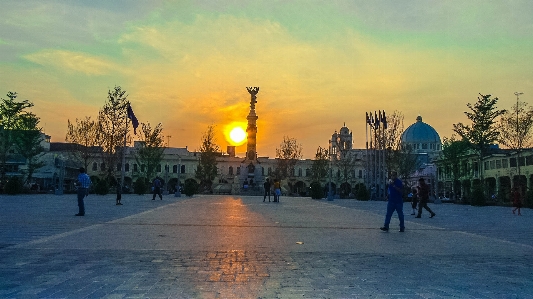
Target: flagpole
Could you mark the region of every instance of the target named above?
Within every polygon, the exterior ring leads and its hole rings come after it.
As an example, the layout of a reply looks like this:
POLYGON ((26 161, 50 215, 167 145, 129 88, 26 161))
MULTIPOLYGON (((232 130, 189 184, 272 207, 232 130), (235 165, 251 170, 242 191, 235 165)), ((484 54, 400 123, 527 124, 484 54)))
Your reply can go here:
MULTIPOLYGON (((124 138, 124 144, 122 152, 121 174, 120 182, 120 186, 121 190, 124 186, 125 172, 125 163, 126 159, 125 158, 127 142, 128 126, 128 113, 126 113, 125 118, 126 124, 126 128, 124 138)), ((128 107, 130 105, 129 101, 128 103, 128 107)), ((119 191, 122 193, 122 190, 119 191)))
POLYGON ((368 113, 366 113, 365 126, 365 132, 366 140, 365 138, 366 143, 365 162, 365 186, 368 186, 368 168, 369 164, 368 157, 368 124, 369 122, 368 113))

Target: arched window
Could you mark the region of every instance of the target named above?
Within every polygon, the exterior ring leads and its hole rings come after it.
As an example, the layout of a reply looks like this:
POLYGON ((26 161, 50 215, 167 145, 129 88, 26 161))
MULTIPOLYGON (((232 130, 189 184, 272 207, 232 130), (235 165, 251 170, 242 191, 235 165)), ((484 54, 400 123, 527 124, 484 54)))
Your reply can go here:
POLYGON ((173 173, 177 173, 178 169, 178 165, 173 165, 173 173))
POLYGON ((231 175, 233 175, 233 170, 234 172, 233 167, 234 166, 230 166, 228 170, 228 174, 231 175))
POLYGON ((180 173, 185 173, 185 165, 181 165, 180 173))
POLYGON ((133 164, 133 170, 134 172, 138 172, 138 165, 137 164, 133 164))

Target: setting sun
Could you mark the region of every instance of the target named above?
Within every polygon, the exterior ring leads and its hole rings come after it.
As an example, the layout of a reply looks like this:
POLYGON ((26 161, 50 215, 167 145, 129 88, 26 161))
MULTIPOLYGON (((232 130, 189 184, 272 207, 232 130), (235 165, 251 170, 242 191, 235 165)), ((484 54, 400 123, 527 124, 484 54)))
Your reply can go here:
POLYGON ((240 127, 236 127, 232 129, 229 134, 231 141, 235 143, 235 145, 240 145, 245 142, 246 136, 246 132, 240 127))

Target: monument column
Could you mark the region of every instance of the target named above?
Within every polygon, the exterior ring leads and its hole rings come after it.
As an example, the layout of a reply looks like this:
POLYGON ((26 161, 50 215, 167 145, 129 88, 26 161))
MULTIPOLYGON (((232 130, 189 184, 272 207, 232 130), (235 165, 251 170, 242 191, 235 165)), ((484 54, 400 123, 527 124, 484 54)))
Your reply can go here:
POLYGON ((256 141, 257 127, 256 122, 258 118, 255 112, 255 103, 257 103, 256 96, 259 91, 259 87, 247 87, 247 91, 249 92, 251 96, 250 107, 250 111, 247 117, 248 122, 247 129, 247 147, 246 160, 252 161, 256 161, 257 155, 256 141))

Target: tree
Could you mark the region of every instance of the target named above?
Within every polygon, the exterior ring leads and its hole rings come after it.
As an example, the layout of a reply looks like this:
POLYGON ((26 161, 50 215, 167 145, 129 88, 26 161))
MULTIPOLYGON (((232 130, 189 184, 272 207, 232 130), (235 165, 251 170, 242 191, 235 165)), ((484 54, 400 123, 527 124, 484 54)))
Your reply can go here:
POLYGON ((151 180, 154 176, 156 171, 156 167, 160 164, 163 157, 164 149, 164 137, 162 134, 162 124, 160 123, 154 128, 152 129, 149 123, 141 123, 141 127, 140 142, 141 147, 135 152, 135 157, 137 164, 142 165, 146 165, 145 176, 146 180, 151 180))
POLYGON ((44 137, 42 132, 42 128, 38 127, 40 120, 36 115, 30 112, 26 112, 20 116, 15 129, 13 132, 13 137, 15 147, 18 153, 23 156, 26 160, 27 169, 25 182, 30 183, 34 172, 46 164, 38 159, 44 151, 42 144, 44 137))
POLYGON ((384 152, 384 158, 386 167, 388 171, 394 170, 399 171, 400 167, 401 160, 405 155, 398 154, 401 150, 405 151, 407 149, 402 146, 401 136, 404 131, 403 120, 404 122, 404 116, 401 112, 396 110, 392 114, 387 117, 387 127, 383 129, 383 132, 381 136, 378 136, 377 142, 381 142, 381 148, 385 149, 384 152))
MULTIPOLYGON (((339 170, 340 178, 344 183, 348 183, 349 180, 353 177, 355 168, 356 166, 356 157, 349 151, 341 151, 339 157, 335 160, 335 164, 338 170, 339 170)), ((349 190, 344 190, 347 191, 351 191, 349 190)))
POLYGON ((399 178, 405 181, 409 178, 411 174, 417 170, 421 166, 421 162, 418 157, 414 150, 413 145, 409 144, 402 144, 398 150, 392 151, 391 155, 394 167, 396 170, 399 178))
POLYGON ((98 146, 102 144, 101 140, 102 136, 100 133, 98 122, 91 119, 91 117, 87 117, 83 120, 76 119, 74 124, 68 120, 68 127, 65 141, 74 144, 74 148, 69 152, 76 158, 74 159, 83 161, 85 169, 88 169, 91 161, 95 159, 100 153, 98 146))
POLYGON ((14 147, 15 139, 15 131, 20 127, 24 117, 28 118, 27 114, 33 115, 25 109, 33 107, 33 104, 27 100, 20 101, 16 101, 17 93, 9 91, 7 94, 8 99, 1 99, 0 106, 0 181, 6 181, 6 170, 7 160, 9 156, 9 151, 14 147))
POLYGON ((200 156, 199 163, 196 172, 196 178, 200 180, 201 190, 207 191, 211 191, 212 183, 215 178, 217 174, 217 158, 220 154, 220 149, 216 142, 214 127, 215 126, 209 125, 208 128, 202 137, 200 149, 199 148, 200 156))
POLYGON ((462 123, 454 124, 453 129, 460 137, 469 142, 478 155, 480 171, 481 184, 484 184, 483 174, 482 161, 491 144, 492 144, 499 139, 499 133, 496 121, 497 118, 505 113, 505 110, 498 110, 496 106, 498 99, 497 97, 491 99, 491 95, 484 95, 480 94, 481 97, 478 97, 478 101, 473 105, 468 102, 467 106, 471 111, 464 112, 467 117, 472 123, 471 125, 465 125, 462 123))
POLYGON ((315 158, 312 163, 311 174, 312 180, 316 182, 319 182, 327 176, 329 167, 329 154, 328 149, 323 148, 319 146, 315 155, 315 158))
MULTIPOLYGON (((533 132, 532 134, 533 120, 533 107, 517 100, 517 102, 510 111, 506 111, 500 118, 498 125, 498 129, 500 133, 498 140, 500 143, 509 148, 517 151, 517 164, 518 174, 520 177, 520 155, 523 149, 532 146, 533 132)), ((522 188, 519 189, 522 193, 522 188)))
POLYGON ((454 134, 449 138, 444 137, 441 155, 445 169, 451 174, 452 182, 452 194, 456 195, 455 194, 455 183, 458 179, 460 175, 460 169, 462 156, 467 153, 470 146, 469 142, 463 139, 458 141, 454 134))
POLYGON ((122 150, 124 150, 124 142, 127 132, 127 108, 128 104, 126 91, 122 90, 120 86, 115 86, 114 90, 109 90, 108 93, 107 101, 99 112, 98 119, 98 126, 101 136, 100 140, 103 153, 103 159, 106 166, 107 166, 105 176, 109 182, 114 181, 117 167, 116 167, 121 158, 122 150))
POLYGON ((302 148, 301 144, 298 144, 296 139, 284 136, 279 148, 276 148, 276 165, 275 174, 277 178, 281 180, 293 175, 295 166, 298 160, 302 159, 302 148))

